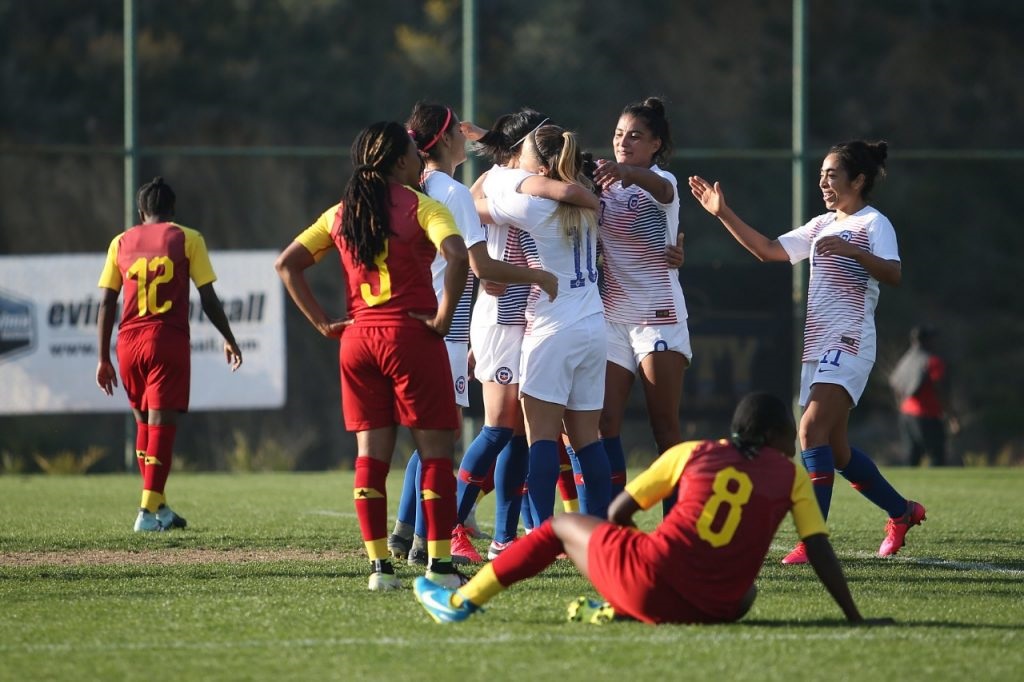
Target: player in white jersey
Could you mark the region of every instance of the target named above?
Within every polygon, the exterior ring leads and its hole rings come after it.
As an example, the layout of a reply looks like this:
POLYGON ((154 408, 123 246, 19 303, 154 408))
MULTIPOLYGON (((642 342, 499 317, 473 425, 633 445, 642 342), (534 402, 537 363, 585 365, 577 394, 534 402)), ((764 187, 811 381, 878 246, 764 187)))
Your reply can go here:
MULTIPOLYGON (((613 497, 624 488, 626 477, 625 455, 620 436, 626 406, 635 376, 640 376, 657 451, 661 453, 683 440, 679 418, 684 373, 692 358, 685 301, 677 270, 667 268, 663 257, 666 247, 683 243, 679 228, 679 198, 675 176, 658 166, 666 161, 673 147, 670 128, 662 101, 653 97, 625 107, 618 120, 612 141, 616 160, 599 162, 594 181, 602 188, 600 230, 603 261, 601 291, 608 326, 609 344, 604 407, 601 418, 601 436, 612 465, 613 497)), ((677 496, 669 495, 662 503, 666 513, 677 496)))
MULTIPOLYGON (((553 515, 554 491, 559 471, 557 444, 564 428, 573 446, 587 484, 589 514, 605 517, 610 499, 610 473, 607 456, 597 434, 602 403, 607 349, 603 309, 597 285, 597 219, 593 210, 527 195, 521 185, 477 201, 477 208, 485 222, 512 225, 530 234, 533 246, 525 251, 529 264, 552 271, 559 279, 559 297, 551 302, 531 291, 526 310, 527 323, 522 346, 520 394, 530 448, 528 496, 539 521, 553 515)), ((547 123, 525 137, 520 163, 522 169, 589 188, 590 184, 583 172, 584 158, 574 134, 547 123)))
MULTIPOLYGON (((866 454, 848 443, 848 412, 858 403, 875 360, 874 310, 877 302, 879 282, 898 287, 901 280, 901 266, 895 233, 889 220, 867 202, 877 177, 885 177, 886 142, 869 143, 859 140, 833 145, 821 166, 819 185, 827 212, 772 241, 742 221, 727 205, 719 183, 711 184, 696 175, 688 180, 693 195, 709 213, 719 218, 736 240, 762 261, 811 261, 801 378, 800 403, 804 410, 799 429, 802 456, 824 515, 828 515, 835 471, 839 471, 858 491, 889 514, 886 536, 879 549, 879 557, 894 555, 904 544, 907 530, 925 519, 925 508, 895 491, 866 454)), ((807 562, 805 547, 800 543, 782 562, 794 564, 807 562)))
MULTIPOLYGON (((415 106, 406 125, 425 162, 421 183, 424 193, 441 202, 451 211, 468 248, 471 272, 476 276, 497 282, 535 285, 548 296, 557 296, 557 278, 545 270, 517 266, 492 258, 488 253, 485 234, 478 217, 469 189, 452 177, 456 168, 466 160, 466 139, 459 120, 450 107, 420 101, 415 106)), ((419 513, 419 454, 414 452, 408 463, 395 528, 389 539, 389 548, 395 558, 406 558, 413 549, 413 536, 424 537, 423 515, 419 513)), ((461 410, 468 406, 468 364, 469 322, 473 284, 470 280, 458 304, 449 333, 445 338, 461 425, 461 410)), ((482 561, 469 540, 462 525, 475 499, 475 492, 468 504, 463 504, 465 484, 460 477, 457 522, 452 538, 453 557, 471 561, 482 561)), ((446 261, 439 253, 432 264, 434 290, 440 299, 443 290, 446 261)))

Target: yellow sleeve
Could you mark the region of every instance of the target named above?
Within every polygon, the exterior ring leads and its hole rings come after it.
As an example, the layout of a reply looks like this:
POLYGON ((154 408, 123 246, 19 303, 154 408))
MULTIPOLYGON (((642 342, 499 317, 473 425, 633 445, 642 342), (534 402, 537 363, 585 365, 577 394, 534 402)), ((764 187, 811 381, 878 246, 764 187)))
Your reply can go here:
POLYGON ((327 252, 333 249, 334 245, 331 233, 340 203, 324 211, 317 220, 298 235, 295 239, 311 253, 315 261, 319 262, 327 252))
POLYGON ((185 236, 185 254, 189 261, 189 276, 197 288, 201 287, 216 281, 216 276, 212 267, 204 239, 200 233, 196 230, 179 225, 177 225, 183 232, 185 236))
POLYGON ((791 495, 791 511, 798 535, 801 539, 818 534, 828 535, 828 529, 813 491, 810 479, 803 467, 793 464, 796 470, 791 495))
POLYGON ((114 238, 109 244, 106 259, 104 265, 98 284, 99 287, 110 289, 118 292, 122 289, 123 282, 121 274, 117 264, 117 260, 122 233, 114 238))
POLYGON ((689 441, 673 446, 664 453, 647 469, 627 484, 625 489, 643 510, 647 510, 672 493, 673 489, 682 475, 685 466, 693 452, 703 441, 689 441))
POLYGON ((439 249, 442 242, 450 236, 462 236, 449 209, 441 203, 420 192, 413 190, 417 195, 418 200, 417 218, 419 223, 423 228, 431 242, 439 249))

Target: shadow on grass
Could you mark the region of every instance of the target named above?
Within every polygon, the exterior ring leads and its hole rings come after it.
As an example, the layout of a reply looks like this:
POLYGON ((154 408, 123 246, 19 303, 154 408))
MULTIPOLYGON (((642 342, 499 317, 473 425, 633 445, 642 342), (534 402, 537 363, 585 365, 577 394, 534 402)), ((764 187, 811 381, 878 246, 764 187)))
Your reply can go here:
POLYGON ((1014 624, 979 623, 949 621, 922 621, 902 620, 886 625, 853 625, 842 619, 795 620, 791 621, 783 620, 743 619, 737 625, 748 627, 769 628, 811 628, 832 627, 858 629, 863 628, 877 629, 902 628, 954 630, 958 629, 973 630, 986 629, 998 631, 1019 631, 1024 627, 1024 623, 1014 624))

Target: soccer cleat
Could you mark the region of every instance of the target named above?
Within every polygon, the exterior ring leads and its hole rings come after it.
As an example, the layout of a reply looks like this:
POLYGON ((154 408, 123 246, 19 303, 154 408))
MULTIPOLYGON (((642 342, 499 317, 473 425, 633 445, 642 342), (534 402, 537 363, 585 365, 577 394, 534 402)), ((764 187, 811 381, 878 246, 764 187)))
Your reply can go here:
POLYGON ((164 527, 160 522, 155 514, 144 509, 140 509, 134 525, 134 532, 156 532, 163 531, 164 527))
POLYGON ((615 619, 615 610, 608 602, 602 602, 582 596, 568 604, 567 617, 570 622, 584 622, 594 624, 605 624, 611 622, 615 619))
POLYGON ((399 579, 392 573, 378 572, 374 571, 370 576, 368 586, 369 590, 378 592, 399 590, 401 586, 399 579))
POLYGON ((155 515, 165 530, 176 529, 183 529, 187 527, 187 521, 182 517, 176 514, 170 507, 165 504, 161 504, 155 515))
POLYGON ((494 560, 504 551, 510 547, 516 540, 516 537, 506 542, 499 542, 496 540, 492 541, 488 549, 487 556, 488 560, 494 560))
POLYGON ((805 564, 809 562, 807 555, 805 545, 801 540, 788 555, 782 559, 781 563, 785 565, 792 565, 805 564))
POLYGON ((484 531, 480 528, 475 516, 476 507, 474 506, 471 510, 464 523, 462 524, 467 534, 470 538, 484 540, 491 540, 492 536, 484 531))
POLYGON ((426 566, 428 562, 428 554, 425 539, 419 536, 414 536, 412 543, 407 556, 407 560, 410 565, 417 565, 426 566))
POLYGON ((407 560, 412 548, 412 540, 400 536, 396 534, 391 534, 388 538, 387 543, 387 547, 392 557, 397 560, 407 560))
POLYGON ((451 560, 431 560, 430 564, 426 572, 426 577, 433 582, 437 584, 454 590, 468 582, 469 578, 458 571, 451 560))
POLYGON ((482 558, 470 541, 465 529, 462 525, 457 525, 452 533, 451 546, 452 561, 456 563, 462 564, 483 562, 482 558))
POLYGON ((427 577, 417 577, 414 582, 414 592, 417 599, 430 616, 438 623, 462 622, 480 608, 464 599, 462 604, 457 607, 452 604, 452 598, 455 594, 455 589, 437 583, 427 577))
POLYGON ((896 555, 905 543, 905 536, 911 527, 919 524, 926 519, 926 509, 920 503, 908 500, 907 509, 902 517, 889 519, 886 528, 886 537, 883 541, 878 551, 878 557, 886 557, 896 555))

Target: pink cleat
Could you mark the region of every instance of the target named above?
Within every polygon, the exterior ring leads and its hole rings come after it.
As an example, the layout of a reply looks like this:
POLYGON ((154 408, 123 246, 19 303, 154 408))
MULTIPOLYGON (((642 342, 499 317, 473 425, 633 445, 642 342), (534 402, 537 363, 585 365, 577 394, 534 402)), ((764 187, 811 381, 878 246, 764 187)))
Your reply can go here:
POLYGON ((886 528, 886 537, 883 541, 878 551, 878 557, 886 557, 896 555, 905 543, 905 536, 910 528, 919 524, 926 519, 926 509, 919 503, 908 500, 907 510, 902 517, 889 519, 886 528))
POLYGON ((785 565, 790 565, 805 564, 809 562, 807 555, 805 545, 801 540, 788 555, 782 559, 781 563, 785 565))
POLYGON ((457 525, 452 533, 451 546, 452 562, 463 564, 468 563, 482 563, 483 559, 471 542, 465 528, 461 525, 457 525))

